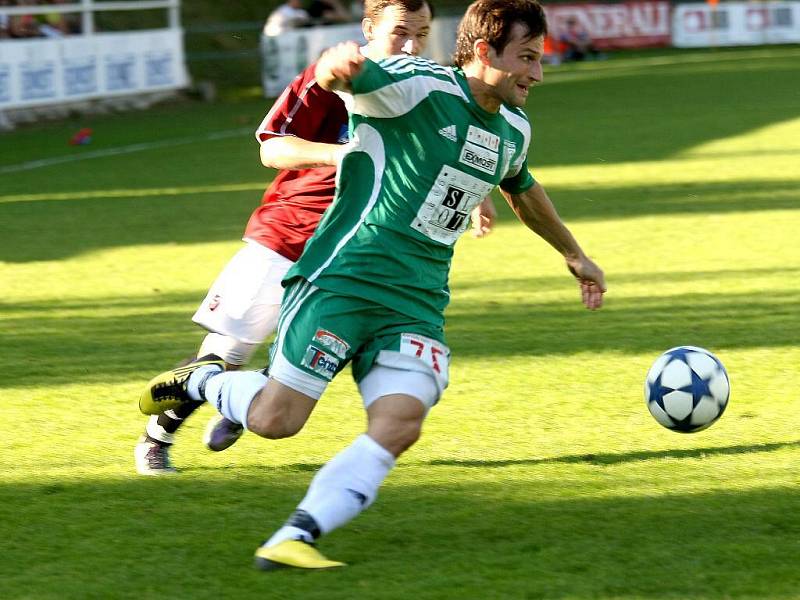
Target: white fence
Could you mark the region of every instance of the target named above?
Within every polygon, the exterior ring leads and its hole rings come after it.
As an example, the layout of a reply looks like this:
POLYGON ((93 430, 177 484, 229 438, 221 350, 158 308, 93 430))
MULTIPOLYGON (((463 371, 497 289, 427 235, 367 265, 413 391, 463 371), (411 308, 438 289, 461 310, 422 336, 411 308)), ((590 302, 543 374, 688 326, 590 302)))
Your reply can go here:
MULTIPOLYGON (((349 24, 314 27, 286 31, 277 36, 262 36, 261 41, 262 67, 262 83, 266 97, 276 97, 294 78, 303 69, 318 58, 323 50, 340 42, 352 40, 361 43, 365 43, 360 23, 347 23, 349 24)), ((455 47, 456 28, 460 17, 437 17, 432 23, 428 46, 424 56, 442 64, 448 64, 455 47)))
POLYGON ((712 6, 705 4, 681 4, 676 7, 673 14, 673 45, 677 47, 700 47, 800 43, 800 2, 727 2, 712 6))
POLYGON ((0 13, 11 15, 54 13, 81 13, 82 34, 56 38, 0 39, 0 110, 44 105, 176 89, 188 86, 189 77, 185 66, 182 31, 179 21, 180 0, 156 0, 113 2, 96 2, 92 0, 81 0, 81 3, 37 6, 1 7, 0 13), (162 29, 121 32, 95 33, 94 12, 128 10, 167 9, 167 26, 162 29))

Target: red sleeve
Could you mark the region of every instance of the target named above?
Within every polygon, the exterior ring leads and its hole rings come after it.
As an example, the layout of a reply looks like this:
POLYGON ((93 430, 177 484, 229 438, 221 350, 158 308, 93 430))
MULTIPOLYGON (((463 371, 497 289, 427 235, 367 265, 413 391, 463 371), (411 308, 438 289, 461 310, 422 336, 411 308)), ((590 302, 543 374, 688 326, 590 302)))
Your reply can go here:
POLYGON ((295 78, 277 99, 257 130, 256 137, 260 143, 274 136, 292 135, 307 140, 317 140, 327 113, 327 108, 332 99, 338 99, 335 95, 323 89, 316 83, 315 74, 315 64, 311 64, 295 78))

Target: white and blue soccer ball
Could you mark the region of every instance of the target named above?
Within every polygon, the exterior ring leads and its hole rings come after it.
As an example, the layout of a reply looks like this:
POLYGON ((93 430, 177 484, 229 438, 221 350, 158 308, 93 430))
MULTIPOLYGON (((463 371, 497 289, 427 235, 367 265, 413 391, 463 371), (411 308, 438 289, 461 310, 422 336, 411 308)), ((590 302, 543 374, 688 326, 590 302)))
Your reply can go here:
POLYGON ((680 346, 668 350, 658 357, 647 374, 644 389, 645 398, 649 411, 658 423, 671 430, 686 433, 693 433, 707 428, 720 418, 727 406, 730 392, 730 385, 726 370, 717 357, 706 349, 692 346, 680 346))

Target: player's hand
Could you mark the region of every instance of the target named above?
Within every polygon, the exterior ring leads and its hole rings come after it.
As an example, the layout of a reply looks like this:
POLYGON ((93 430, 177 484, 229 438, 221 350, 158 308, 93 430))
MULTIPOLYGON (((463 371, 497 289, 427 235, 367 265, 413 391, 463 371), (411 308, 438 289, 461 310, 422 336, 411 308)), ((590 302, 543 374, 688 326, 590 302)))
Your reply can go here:
POLYGON ((607 291, 603 272, 595 263, 585 256, 575 258, 567 258, 567 267, 577 280, 581 291, 583 305, 590 310, 595 310, 602 307, 603 299, 603 294, 607 291))
POLYGON ((360 51, 359 45, 354 42, 343 42, 332 47, 325 51, 318 60, 315 75, 318 82, 324 89, 349 89, 349 82, 360 73, 366 58, 360 51))
POLYGON ((472 230, 473 237, 480 238, 484 237, 492 232, 497 215, 496 209, 490 196, 486 196, 478 206, 474 208, 471 214, 472 230))

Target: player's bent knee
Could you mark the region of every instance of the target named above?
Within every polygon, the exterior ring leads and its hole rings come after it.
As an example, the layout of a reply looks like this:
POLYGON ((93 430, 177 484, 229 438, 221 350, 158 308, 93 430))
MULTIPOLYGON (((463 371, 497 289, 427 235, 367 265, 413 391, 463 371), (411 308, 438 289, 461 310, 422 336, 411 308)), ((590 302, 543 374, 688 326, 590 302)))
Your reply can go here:
POLYGON ((298 433, 304 425, 304 421, 294 419, 283 411, 279 412, 261 413, 249 413, 247 421, 247 429, 258 436, 270 439, 280 439, 290 437, 298 433))
POLYGON ((404 451, 414 445, 420 439, 422 428, 422 420, 405 423, 397 429, 395 434, 394 445, 404 451))
MULTIPOLYGON (((387 396, 375 403, 369 412, 368 435, 383 447, 397 457, 413 445, 420 438, 425 413, 420 412, 416 418, 401 415, 391 412, 375 414, 375 408, 379 408, 382 402, 389 404, 397 401, 397 397, 387 396)), ((415 398, 405 397, 407 401, 419 402, 415 398)))
POLYGON ((248 410, 247 419, 247 429, 260 436, 271 439, 278 439, 293 436, 301 430, 311 413, 316 403, 316 399, 288 387, 271 378, 267 384, 253 400, 248 410))

